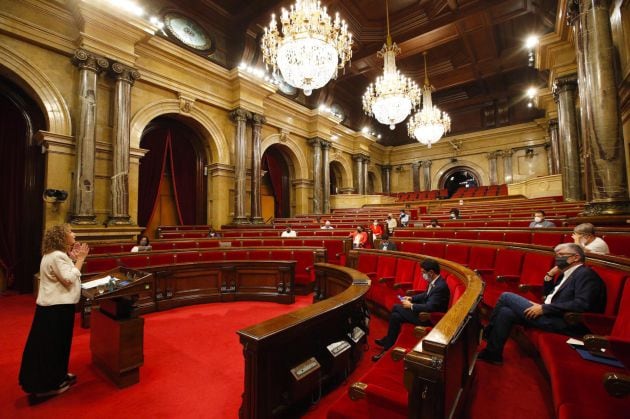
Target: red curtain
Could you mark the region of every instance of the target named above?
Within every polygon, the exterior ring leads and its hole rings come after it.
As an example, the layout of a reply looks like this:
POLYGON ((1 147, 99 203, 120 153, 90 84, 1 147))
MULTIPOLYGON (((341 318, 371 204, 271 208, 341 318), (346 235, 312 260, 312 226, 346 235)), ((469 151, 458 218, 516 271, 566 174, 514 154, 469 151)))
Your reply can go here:
POLYGON ((144 196, 139 200, 138 217, 138 224, 144 226, 148 224, 156 206, 159 193, 159 186, 166 170, 170 169, 172 179, 179 224, 196 224, 196 209, 197 161, 195 151, 187 139, 182 137, 174 139, 170 129, 156 129, 151 131, 142 139, 141 146, 150 150, 141 161, 139 188, 140 192, 144 196))
POLYGON ((11 288, 18 270, 18 265, 22 263, 19 250, 25 238, 21 230, 21 223, 15 221, 23 217, 25 163, 26 159, 26 144, 23 138, 28 131, 25 119, 14 105, 6 98, 0 95, 0 111, 3 117, 0 126, 0 154, 3 158, 0 167, 0 177, 4 198, 0 208, 0 261, 2 269, 6 272, 9 287, 11 288))
POLYGON ((262 168, 267 171, 270 179, 270 183, 274 199, 275 206, 274 215, 276 217, 282 217, 283 189, 282 185, 283 179, 283 172, 281 164, 277 161, 277 157, 269 153, 265 153, 262 160, 262 168))
POLYGON ((159 192, 159 186, 164 173, 167 152, 170 141, 170 130, 165 136, 163 130, 154 130, 145 135, 141 142, 141 147, 149 150, 142 159, 141 163, 139 181, 138 218, 138 225, 146 226, 150 220, 152 214, 156 204, 159 192))

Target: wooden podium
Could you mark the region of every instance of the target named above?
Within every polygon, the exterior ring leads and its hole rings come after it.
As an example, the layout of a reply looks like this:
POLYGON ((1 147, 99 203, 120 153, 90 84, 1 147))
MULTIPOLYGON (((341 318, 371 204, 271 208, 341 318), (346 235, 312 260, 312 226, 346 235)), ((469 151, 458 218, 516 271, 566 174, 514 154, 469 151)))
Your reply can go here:
POLYGON ((139 317, 135 305, 139 294, 152 288, 152 274, 122 267, 118 267, 102 274, 100 278, 110 276, 112 280, 101 286, 82 290, 82 295, 94 305, 99 305, 98 310, 91 310, 91 334, 90 345, 93 363, 121 389, 139 382, 139 368, 143 363, 143 335, 144 319, 139 317))

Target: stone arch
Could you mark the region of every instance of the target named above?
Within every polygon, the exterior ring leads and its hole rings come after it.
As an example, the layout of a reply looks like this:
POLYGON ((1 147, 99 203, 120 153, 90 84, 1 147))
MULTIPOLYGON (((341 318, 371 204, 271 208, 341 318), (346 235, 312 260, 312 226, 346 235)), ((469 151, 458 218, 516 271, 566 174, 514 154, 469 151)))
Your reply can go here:
POLYGON ((348 155, 339 154, 331 155, 329 162, 330 164, 335 163, 334 168, 339 171, 341 183, 340 186, 342 188, 353 188, 353 177, 351 169, 352 167, 352 162, 348 155))
POLYGON ((292 170, 291 176, 293 180, 300 179, 310 179, 311 175, 309 169, 311 166, 308 161, 297 141, 288 135, 283 133, 273 134, 265 138, 261 143, 261 156, 270 147, 276 144, 283 146, 285 153, 290 160, 290 170, 292 170))
POLYGON ((66 101, 60 91, 56 88, 54 84, 42 71, 27 60, 4 46, 0 45, 0 72, 25 90, 38 104, 41 108, 45 118, 48 132, 55 134, 66 136, 72 136, 72 124, 69 110, 66 101))
POLYGON ((480 182, 480 186, 489 184, 489 177, 485 170, 480 166, 472 162, 464 160, 456 160, 458 161, 448 163, 442 166, 438 171, 433 177, 431 181, 431 189, 439 189, 443 179, 444 175, 452 169, 457 168, 464 170, 468 170, 474 174, 478 178, 480 182))
POLYGON ((130 146, 133 148, 139 148, 142 134, 147 125, 154 119, 159 116, 170 114, 178 115, 192 120, 198 124, 203 131, 201 134, 207 140, 206 143, 210 150, 208 158, 208 162, 230 165, 230 149, 227 141, 223 133, 214 122, 209 115, 203 112, 197 107, 192 107, 189 112, 182 111, 179 100, 164 100, 149 104, 138 111, 133 117, 130 124, 130 146))
MULTIPOLYGON (((376 166, 368 166, 368 178, 372 178, 374 187, 373 192, 374 194, 378 193, 382 193, 383 189, 382 184, 382 179, 380 170, 379 169, 378 171, 376 166)), ((367 189, 367 184, 366 187, 367 189)))

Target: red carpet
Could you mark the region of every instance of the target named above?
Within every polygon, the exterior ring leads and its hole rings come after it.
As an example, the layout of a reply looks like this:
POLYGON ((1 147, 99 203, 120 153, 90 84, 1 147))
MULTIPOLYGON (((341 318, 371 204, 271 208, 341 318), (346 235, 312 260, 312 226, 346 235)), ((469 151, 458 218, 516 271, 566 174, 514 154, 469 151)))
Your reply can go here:
MULTIPOLYGON (((145 364, 140 371, 140 384, 121 390, 116 388, 92 366, 89 348, 89 331, 76 326, 69 369, 78 375, 78 383, 64 394, 36 406, 29 406, 25 395, 18 386, 17 379, 21 355, 34 313, 34 299, 30 296, 0 296, 0 319, 4 328, 0 342, 0 416, 8 418, 47 418, 78 417, 103 418, 134 418, 138 417, 167 418, 237 418, 243 389, 243 358, 236 330, 310 304, 312 296, 297 297, 297 302, 290 306, 271 303, 245 302, 199 305, 145 315, 145 364)), ((480 363, 472 402, 467 416, 477 418, 499 418, 510 412, 511 419, 535 417, 539 419, 551 418, 549 385, 540 375, 532 360, 520 354, 515 344, 510 341, 505 354, 506 364, 501 368, 480 363)), ((309 419, 324 418, 330 405, 372 365, 370 358, 379 349, 372 345, 357 369, 345 384, 322 398, 304 417, 309 419)), ((384 334, 387 322, 372 316, 370 342, 384 334)))

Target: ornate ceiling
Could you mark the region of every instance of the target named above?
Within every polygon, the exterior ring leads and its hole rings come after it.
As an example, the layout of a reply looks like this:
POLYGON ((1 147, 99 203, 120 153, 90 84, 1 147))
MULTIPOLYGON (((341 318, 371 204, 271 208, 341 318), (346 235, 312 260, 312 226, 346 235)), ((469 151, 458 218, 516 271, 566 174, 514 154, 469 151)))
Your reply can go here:
MULTIPOLYGON (((525 38, 531 34, 543 35, 553 31, 557 14, 557 0, 389 0, 391 36, 403 51, 396 59, 400 71, 421 85, 424 79, 423 52, 428 51, 429 80, 435 88, 432 101, 451 115, 453 128, 450 135, 528 121, 541 116, 541 111, 527 107, 524 92, 530 85, 545 86, 545 76, 528 66, 528 52, 524 47, 525 38)), ((345 115, 343 124, 357 130, 367 124, 384 136, 378 141, 386 145, 399 145, 415 142, 407 136, 405 123, 401 123, 392 131, 365 115, 361 108, 361 98, 368 84, 382 73, 383 63, 376 55, 385 41, 385 0, 322 0, 330 12, 338 11, 348 23, 355 39, 352 62, 339 77, 307 98, 300 93, 289 97, 312 108, 322 104, 341 107, 345 115)), ((289 7, 295 0, 164 0, 151 2, 156 11, 175 9, 190 16, 212 34, 216 41, 216 51, 210 59, 228 68, 233 68, 243 61, 251 65, 263 66, 259 46, 259 38, 263 28, 269 24, 271 13, 279 14, 281 7, 289 7)))

